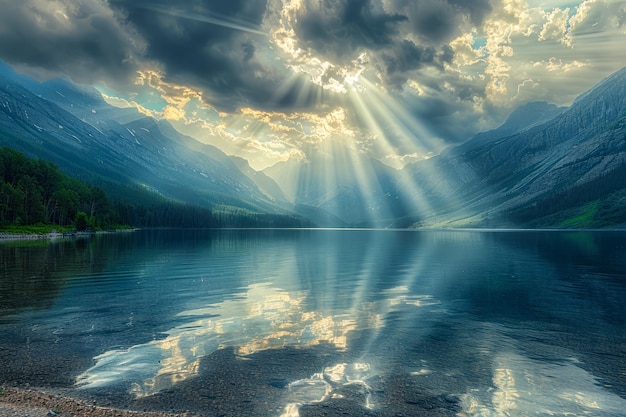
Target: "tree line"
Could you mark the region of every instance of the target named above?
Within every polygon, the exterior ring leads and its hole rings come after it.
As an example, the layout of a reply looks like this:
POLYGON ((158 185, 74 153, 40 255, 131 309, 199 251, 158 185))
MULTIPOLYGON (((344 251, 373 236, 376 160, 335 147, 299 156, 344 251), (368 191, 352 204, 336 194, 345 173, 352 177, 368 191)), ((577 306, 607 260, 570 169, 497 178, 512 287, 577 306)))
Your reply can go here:
POLYGON ((54 164, 41 160, 31 160, 21 153, 9 148, 0 148, 0 220, 1 224, 30 225, 42 223, 66 226, 82 222, 93 227, 107 223, 111 217, 109 202, 106 196, 102 190, 88 185, 65 175, 54 164))
MULTIPOLYGON (((117 227, 124 225, 134 227, 169 227, 192 228, 209 227, 213 228, 230 227, 294 227, 311 226, 308 222, 299 217, 256 213, 241 209, 230 207, 215 209, 190 205, 168 200, 164 197, 153 195, 149 198, 130 203, 112 199, 100 188, 70 177, 62 172, 55 164, 38 159, 30 159, 20 152, 5 147, 0 149, 0 226, 12 225, 23 226, 39 224, 56 225, 83 230, 90 228, 96 230, 117 227)), ((118 188, 128 187, 120 184, 118 188)), ((138 197, 146 193, 137 193, 138 197)))

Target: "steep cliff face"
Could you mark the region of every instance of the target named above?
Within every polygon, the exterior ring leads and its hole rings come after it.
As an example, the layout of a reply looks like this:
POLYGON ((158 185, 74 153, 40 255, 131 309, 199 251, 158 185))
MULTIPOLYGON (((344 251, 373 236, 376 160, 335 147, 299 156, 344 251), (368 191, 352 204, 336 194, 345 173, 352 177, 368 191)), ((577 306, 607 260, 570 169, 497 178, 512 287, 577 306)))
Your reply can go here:
MULTIPOLYGON (((541 124, 533 124, 533 120, 529 120, 529 127, 514 134, 501 137, 480 135, 459 147, 431 160, 405 168, 416 183, 430 195, 431 200, 440 202, 437 214, 446 213, 446 220, 454 224, 481 225, 486 223, 507 224, 507 215, 560 193, 575 192, 577 187, 608 176, 626 162, 626 68, 609 77, 594 88, 578 98, 570 108, 541 124), (446 205, 445 195, 441 195, 442 188, 464 202, 462 208, 446 205)), ((603 184, 609 192, 619 191, 620 185, 603 184)))

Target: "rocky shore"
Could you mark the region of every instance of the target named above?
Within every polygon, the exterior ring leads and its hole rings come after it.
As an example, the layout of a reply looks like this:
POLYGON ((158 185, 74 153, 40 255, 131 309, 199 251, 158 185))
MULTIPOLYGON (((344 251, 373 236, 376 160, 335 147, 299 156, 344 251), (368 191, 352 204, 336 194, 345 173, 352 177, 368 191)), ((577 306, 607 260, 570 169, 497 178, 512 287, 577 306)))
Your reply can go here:
POLYGON ((45 233, 10 233, 0 232, 0 242, 5 241, 36 240, 43 239, 52 239, 76 237, 98 235, 102 234, 125 233, 134 232, 139 229, 117 229, 115 230, 111 230, 92 232, 73 232, 61 233, 57 232, 45 233))
POLYGON ((11 387, 0 388, 0 417, 96 417, 192 417, 192 414, 174 414, 159 412, 148 412, 124 410, 102 407, 71 398, 34 389, 22 389, 11 387))
POLYGON ((0 241, 26 240, 50 239, 58 237, 62 237, 62 235, 57 233, 39 234, 22 234, 6 233, 0 232, 0 241))

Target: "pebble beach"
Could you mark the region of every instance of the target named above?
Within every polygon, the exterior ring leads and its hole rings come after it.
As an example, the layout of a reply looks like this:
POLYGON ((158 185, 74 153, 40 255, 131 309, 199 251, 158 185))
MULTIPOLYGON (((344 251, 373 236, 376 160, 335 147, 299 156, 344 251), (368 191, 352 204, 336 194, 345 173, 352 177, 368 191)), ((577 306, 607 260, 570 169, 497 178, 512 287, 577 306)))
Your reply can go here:
POLYGON ((0 401, 0 417, 79 417, 191 417, 193 414, 173 414, 158 412, 147 412, 124 410, 102 407, 60 395, 50 393, 36 389, 23 389, 11 387, 1 388, 0 401))

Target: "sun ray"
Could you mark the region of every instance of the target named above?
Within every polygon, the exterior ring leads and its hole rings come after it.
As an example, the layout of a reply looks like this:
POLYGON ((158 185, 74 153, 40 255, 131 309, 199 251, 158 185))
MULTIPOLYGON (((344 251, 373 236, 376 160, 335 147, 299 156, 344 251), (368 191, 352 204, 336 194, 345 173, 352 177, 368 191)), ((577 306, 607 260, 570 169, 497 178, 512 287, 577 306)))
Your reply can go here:
MULTIPOLYGON (((425 159, 441 151, 441 145, 438 138, 434 137, 416 118, 411 115, 395 100, 383 92, 365 77, 361 76, 357 81, 351 84, 348 93, 350 103, 361 123, 375 135, 378 149, 378 159, 382 155, 390 155, 397 158, 401 156, 397 149, 420 155, 425 159)), ((406 170, 398 170, 396 174, 398 189, 405 198, 405 202, 411 207, 405 207, 405 215, 421 220, 431 217, 431 224, 438 214, 437 209, 444 207, 459 207, 447 177, 441 172, 434 172, 438 168, 433 164, 422 164, 421 168, 426 175, 415 178, 406 170), (438 201, 439 197, 428 197, 429 192, 443 197, 443 201, 438 201)))
POLYGON ((431 153, 439 153, 443 146, 440 140, 433 138, 433 135, 412 115, 408 113, 406 107, 400 105, 397 100, 392 99, 388 94, 383 94, 380 89, 365 77, 360 77, 359 82, 363 84, 365 92, 374 97, 367 102, 380 104, 376 106, 376 111, 381 115, 383 120, 387 121, 395 131, 395 137, 402 142, 400 144, 408 148, 413 148, 417 151, 427 155, 431 153))
POLYGON ((237 20, 224 16, 206 11, 202 14, 194 14, 172 8, 168 8, 155 5, 149 5, 145 4, 138 7, 175 17, 206 23, 253 34, 264 36, 269 36, 268 33, 261 31, 256 27, 242 20, 237 20))
MULTIPOLYGON (((369 129, 373 131, 379 141, 380 146, 390 153, 395 153, 392 147, 387 140, 385 132, 377 121, 373 111, 365 102, 362 96, 362 93, 353 88, 349 97, 357 113, 364 121, 369 129)), ((426 200, 417 198, 414 202, 415 206, 415 211, 419 213, 428 213, 432 212, 432 209, 426 200)), ((412 181, 409 181, 405 178, 402 182, 404 186, 409 187, 410 194, 417 197, 423 193, 418 189, 412 181)), ((402 175, 402 171, 398 171, 399 175, 402 175)))

